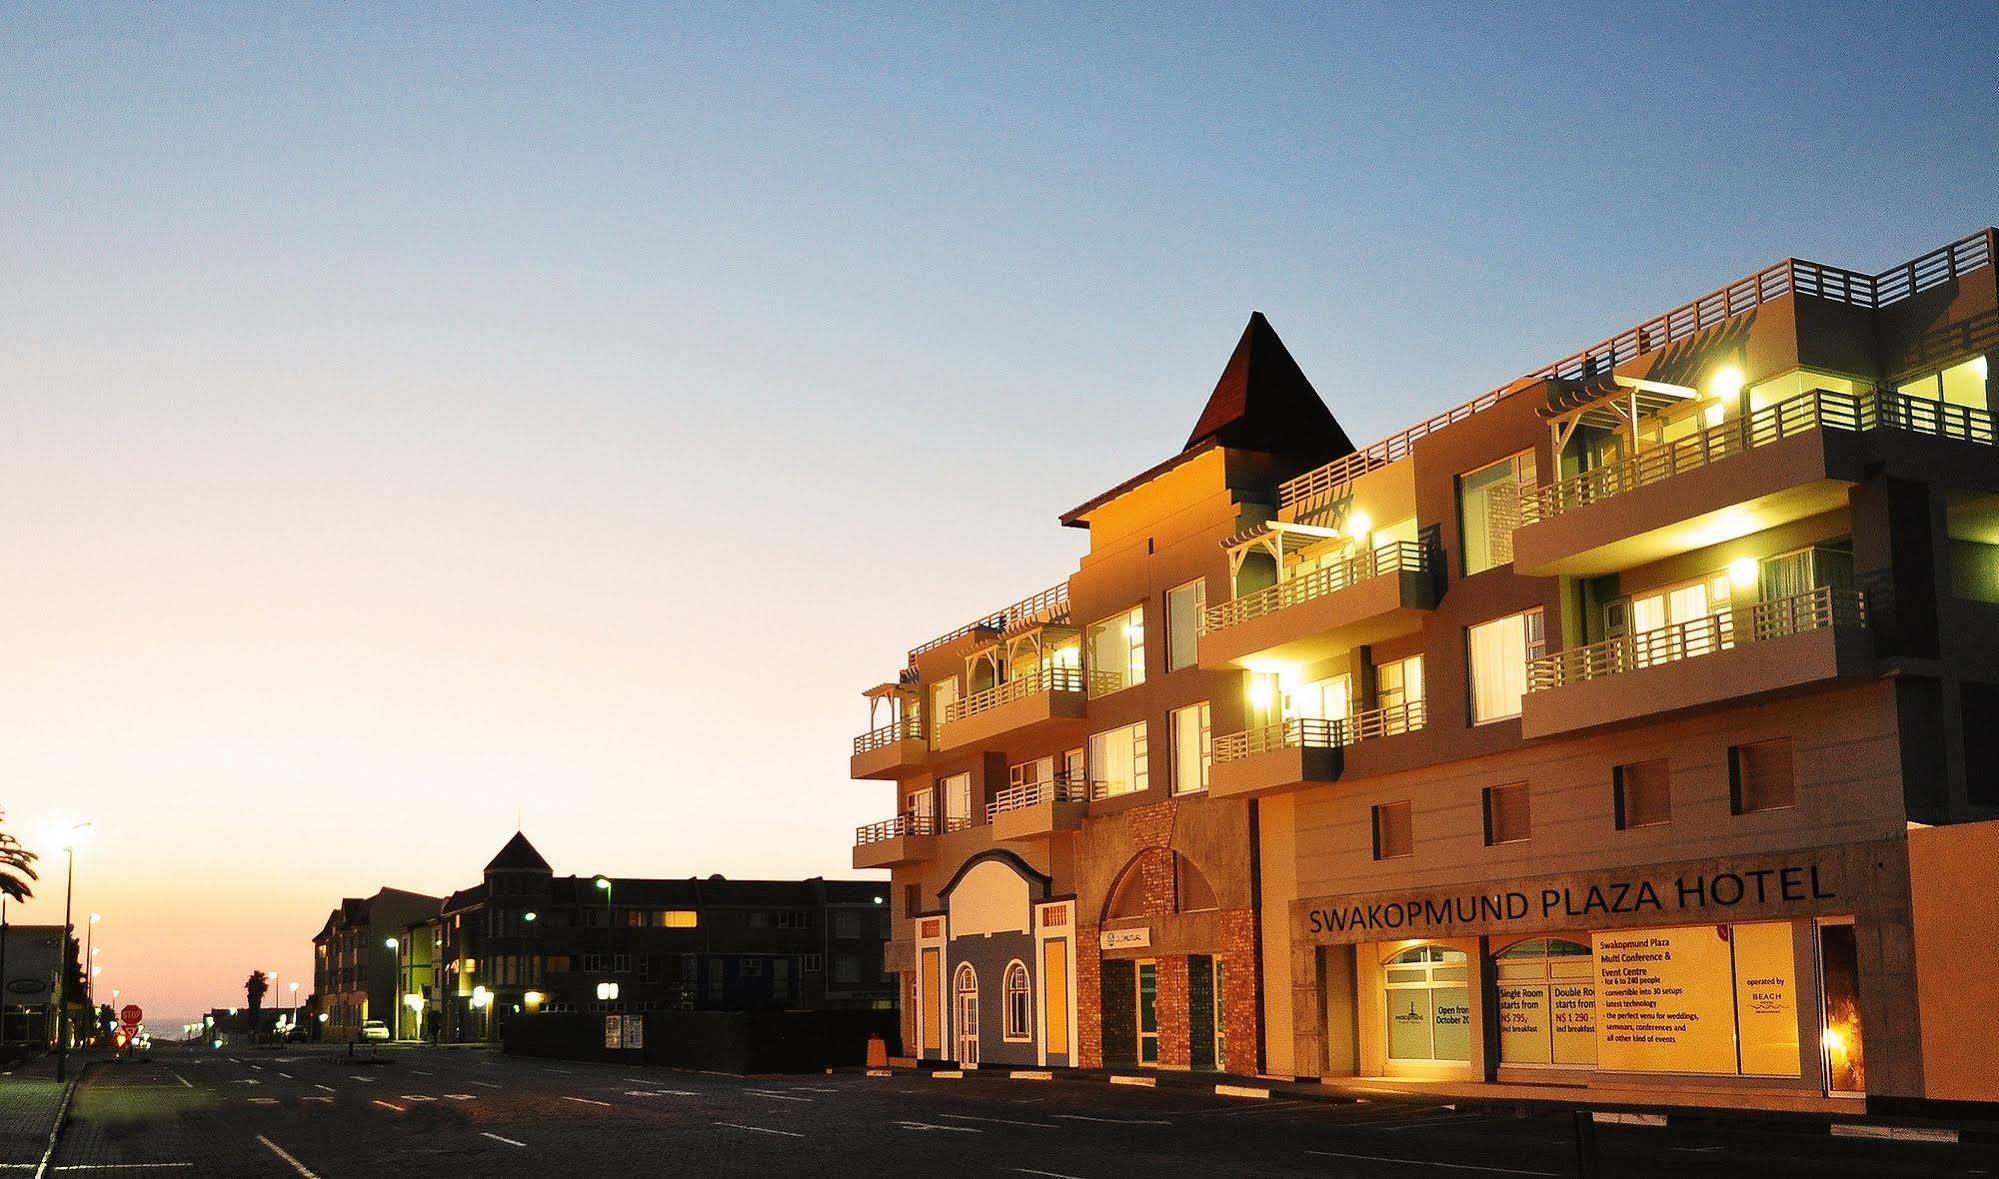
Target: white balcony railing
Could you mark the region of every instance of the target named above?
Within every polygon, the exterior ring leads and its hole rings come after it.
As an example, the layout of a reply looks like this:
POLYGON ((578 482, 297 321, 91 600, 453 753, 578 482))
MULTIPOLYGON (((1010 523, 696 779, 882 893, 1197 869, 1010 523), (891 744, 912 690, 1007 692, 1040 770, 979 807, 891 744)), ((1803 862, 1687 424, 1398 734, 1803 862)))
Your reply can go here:
POLYGON ((1743 644, 1833 627, 1861 627, 1866 625, 1866 598, 1860 591, 1822 587, 1747 607, 1739 607, 1683 622, 1543 656, 1528 663, 1528 692, 1544 691, 1671 662, 1714 654, 1743 644))
POLYGON ((1222 764, 1289 749, 1312 748, 1336 748, 1421 729, 1427 720, 1426 702, 1418 700, 1335 719, 1297 718, 1215 738, 1212 745, 1213 763, 1222 764))
POLYGON ((1086 679, 1083 669, 1075 667, 1044 667, 1020 675, 952 702, 944 710, 940 724, 945 725, 970 718, 1008 703, 1045 692, 1080 692, 1084 690, 1086 679))
POLYGON ((1987 411, 1884 391, 1854 394, 1815 390, 1760 409, 1746 416, 1640 452, 1615 463, 1522 493, 1521 523, 1535 523, 1692 471, 1729 457, 1821 428, 1855 432, 1892 429, 1989 445, 1995 442, 1993 418, 1987 411))
POLYGON ((1010 811, 1032 808, 1046 802, 1086 802, 1089 798, 1088 782, 1063 774, 1057 774, 1052 781, 1026 783, 1000 790, 987 805, 988 823, 998 815, 1010 811))
POLYGON ((1300 576, 1294 577, 1204 610, 1201 619, 1201 634, 1212 633, 1256 619, 1299 603, 1323 597, 1379 576, 1406 571, 1424 572, 1429 569, 1428 549, 1417 542, 1399 541, 1372 548, 1300 576))
POLYGON ((853 751, 856 756, 891 747, 905 741, 922 741, 924 737, 923 727, 919 718, 904 718, 877 728, 854 738, 853 751))
POLYGON ((932 817, 913 814, 902 814, 889 819, 861 826, 857 830, 855 843, 857 847, 907 836, 924 836, 936 834, 938 830, 937 821, 932 817))

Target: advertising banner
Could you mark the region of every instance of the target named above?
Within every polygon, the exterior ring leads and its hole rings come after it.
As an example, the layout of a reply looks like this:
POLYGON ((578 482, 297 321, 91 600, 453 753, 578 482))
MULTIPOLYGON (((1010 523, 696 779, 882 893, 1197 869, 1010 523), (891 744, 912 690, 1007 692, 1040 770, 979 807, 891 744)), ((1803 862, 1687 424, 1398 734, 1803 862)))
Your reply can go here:
POLYGON ((1797 1076, 1800 1069, 1798 994, 1792 925, 1778 922, 1734 925, 1736 1009, 1740 1040, 1741 1070, 1745 1075, 1797 1076))
POLYGON ((1700 925, 1595 934, 1594 939, 1598 977, 1599 1068, 1616 1071, 1733 1074, 1738 1070, 1735 1036, 1735 1000, 1728 926, 1700 925))

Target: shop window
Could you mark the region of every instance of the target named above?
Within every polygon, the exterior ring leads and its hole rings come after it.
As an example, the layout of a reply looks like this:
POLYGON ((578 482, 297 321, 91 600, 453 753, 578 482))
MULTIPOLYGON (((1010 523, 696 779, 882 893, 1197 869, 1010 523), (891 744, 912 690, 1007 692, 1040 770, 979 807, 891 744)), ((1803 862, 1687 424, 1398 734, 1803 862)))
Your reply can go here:
POLYGON ((1543 611, 1536 609, 1475 625, 1467 629, 1468 669, 1473 724, 1483 724, 1519 716, 1527 684, 1527 664, 1545 654, 1543 611))
POLYGON ((1197 660, 1198 626, 1205 604, 1205 579, 1199 579, 1168 590, 1165 598, 1168 627, 1166 656, 1168 673, 1193 666, 1197 660))
POLYGON ((1616 827, 1621 830, 1664 824, 1670 821, 1671 813, 1668 762, 1662 758, 1617 766, 1614 772, 1614 798, 1616 827))
POLYGON ((1407 800, 1392 803, 1378 804, 1372 808, 1373 854, 1376 861, 1409 856, 1412 852, 1411 805, 1407 800))
POLYGON ((1030 983, 1027 969, 1021 961, 1015 959, 1007 968, 1004 978, 1004 1038, 1009 1041, 1022 1042, 1031 1039, 1032 1020, 1030 983))
POLYGON ((1157 1066, 1159 1058, 1159 1026, 1157 1005, 1158 991, 1158 969, 1155 961, 1144 960, 1137 962, 1135 972, 1138 1063, 1143 1066, 1157 1066))
POLYGON ((1459 516, 1464 573, 1468 576, 1512 562, 1512 532, 1520 521, 1520 497, 1536 486, 1535 457, 1531 449, 1458 477, 1459 516))
POLYGON ((1495 956, 1500 1054, 1503 1064, 1594 1066, 1597 1052, 1595 977, 1596 969, 1592 946, 1561 938, 1534 938, 1514 944, 1495 956))
POLYGON ((1173 781, 1172 787, 1175 794, 1203 791, 1208 788, 1212 754, 1211 711, 1209 703, 1205 702, 1174 710, 1169 716, 1173 781))
POLYGON ((1531 828, 1528 787, 1526 783, 1513 783, 1504 785, 1487 787, 1484 791, 1484 811, 1485 841, 1487 846, 1524 841, 1529 838, 1531 828))
POLYGON ((1434 946, 1421 946, 1399 953, 1384 964, 1383 976, 1387 1013, 1387 1055, 1391 1060, 1464 1062, 1470 1059, 1469 964, 1465 952, 1434 946))
POLYGON ((1859 962, 1855 927, 1850 923, 1825 923, 1818 925, 1819 971, 1822 983, 1821 1006, 1821 1037, 1825 1087, 1829 1093, 1854 1094, 1865 1093, 1865 1069, 1859 1001, 1859 962))
POLYGON ((1732 810, 1735 814, 1741 814, 1792 807, 1795 802, 1795 783, 1791 740, 1784 738, 1730 747, 1729 759, 1732 810))

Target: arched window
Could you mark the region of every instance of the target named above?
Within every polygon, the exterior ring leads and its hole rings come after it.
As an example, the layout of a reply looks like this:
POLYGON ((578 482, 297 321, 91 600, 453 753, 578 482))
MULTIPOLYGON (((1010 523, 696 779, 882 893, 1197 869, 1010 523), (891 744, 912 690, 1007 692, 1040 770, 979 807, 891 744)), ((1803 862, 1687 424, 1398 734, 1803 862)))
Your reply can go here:
POLYGON ((1495 954, 1501 1064, 1594 1067, 1596 1059, 1595 961, 1591 947, 1577 941, 1557 937, 1524 939, 1495 954))
POLYGON ((1004 1038, 1009 1041, 1027 1041, 1031 1039, 1033 1025, 1029 976, 1024 963, 1015 959, 1007 968, 1004 978, 1004 1038))
POLYGON ((1470 1059, 1469 960, 1463 951, 1428 945, 1415 947, 1391 957, 1383 966, 1383 984, 1386 996, 1388 1057, 1392 1060, 1462 1062, 1470 1059))
POLYGON ((1114 885, 1105 912, 1105 918, 1140 917, 1211 910, 1219 907, 1215 893, 1205 876, 1185 857, 1168 849, 1154 848, 1140 852, 1127 864, 1114 885))

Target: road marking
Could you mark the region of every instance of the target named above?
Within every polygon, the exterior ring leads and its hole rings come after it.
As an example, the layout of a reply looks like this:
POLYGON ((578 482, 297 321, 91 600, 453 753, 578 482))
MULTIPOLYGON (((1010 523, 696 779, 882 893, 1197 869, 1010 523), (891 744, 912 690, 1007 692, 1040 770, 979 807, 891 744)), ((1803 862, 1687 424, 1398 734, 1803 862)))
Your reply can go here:
POLYGON ((459 1093, 451 1093, 445 1095, 448 1099, 462 1101, 476 1100, 476 1095, 459 1093))
POLYGON ((840 1091, 837 1088, 824 1086, 794 1086, 794 1088, 800 1091, 823 1093, 836 1093, 840 1091))
POLYGON ((564 1095, 559 1099, 575 1103, 595 1105, 608 1108, 611 1107, 611 1103, 594 1099, 569 1096, 564 1095))
POLYGON ((405 1094, 400 1097, 401 1100, 412 1102, 428 1102, 436 1100, 433 1096, 413 1094, 405 1094))
POLYGON ((1009 1079, 1039 1081, 1049 1081, 1053 1079, 1053 1072, 1048 1070, 1012 1070, 1007 1074, 1009 1079))
POLYGON ((430 1076, 435 1074, 424 1070, 411 1070, 415 1075, 430 1076))
POLYGON ((248 1099, 250 1103, 262 1105, 274 1105, 278 1104, 278 1100, 274 1098, 262 1097, 254 1097, 248 1099))
POLYGON ((1556 1172, 1442 1162, 1427 1160, 1310 1150, 1305 1153, 1313 1155, 1363 1161, 1381 1162, 1407 1166, 1421 1166, 1462 1171, 1548 1177, 1552 1179, 1560 1179, 1556 1172))
POLYGON ((1079 1177, 1067 1175, 1062 1173, 1051 1172, 1027 1168, 1017 1167, 1012 1169, 1016 1173, 1047 1177, 1047 1179, 1079 1179, 1079 1177))
POLYGON ((250 1085, 258 1085, 262 1082, 254 1078, 244 1078, 234 1080, 230 1083, 250 1085))
POLYGON ((1848 1123, 1836 1123, 1830 1126, 1831 1136, 1954 1144, 1959 1142, 1959 1131, 1955 1129, 1922 1128, 1887 1126, 1876 1126, 1848 1123))
MULTIPOLYGON (((166 1169, 192 1168, 195 1164, 188 1162, 141 1162, 137 1163, 77 1164, 63 1165, 49 1168, 54 1172, 114 1170, 166 1169)), ((32 1164, 16 1164, 24 1168, 32 1164)))
POLYGON ((1112 1075, 1109 1079, 1110 1084, 1149 1087, 1156 1087, 1158 1080, 1154 1077, 1146 1076, 1112 1075))
POLYGON ((1050 1115, 1059 1119, 1110 1124, 1133 1125, 1168 1125, 1173 1124, 1167 1120, 1106 1118, 1083 1115, 1065 1114, 1050 1115))
POLYGON ((494 1088, 501 1088, 502 1086, 496 1083, 482 1081, 474 1079, 469 1081, 471 1084, 494 1088))
POLYGON ((938 1116, 955 1120, 974 1121, 1037 1128, 1062 1128, 1050 1122, 1039 1122, 1025 1121, 947 1113, 938 1116))
POLYGON ((370 1103, 398 1112, 404 1112, 405 1107, 378 1099, 372 1099, 370 1103))
POLYGON ((315 1095, 306 1095, 301 1098, 302 1101, 324 1103, 330 1104, 335 1100, 330 1097, 315 1095))
POLYGON ((254 1070, 258 1071, 262 1071, 262 1066, 255 1064, 251 1064, 247 1066, 254 1070))
POLYGON ((302 1179, 321 1179, 316 1174, 294 1157, 262 1134, 256 1136, 257 1140, 283 1160, 289 1164, 302 1179))
POLYGON ((1269 1099, 1271 1092, 1268 1088, 1243 1086, 1228 1084, 1216 1084, 1215 1089, 1216 1095, 1243 1098, 1269 1099))
POLYGON ((768 1090, 744 1089, 743 1093, 773 1099, 784 1100, 798 1102, 812 1102, 814 1098, 793 1096, 768 1090))
POLYGON ((906 1130, 919 1131, 940 1131, 980 1133, 984 1132, 974 1127, 962 1126, 953 1126, 908 1120, 900 1120, 893 1123, 906 1130))
POLYGON ((350 1075, 352 1080, 368 1083, 373 1083, 376 1079, 363 1075, 350 1075))
POLYGON ((796 1137, 805 1137, 802 1133, 729 1122, 723 1122, 717 1121, 715 1125, 750 1131, 796 1137))
POLYGON ((184 1087, 193 1088, 192 1084, 183 1076, 176 1072, 171 1074, 184 1087))
POLYGON ((524 1147, 526 1143, 489 1132, 481 1132, 482 1136, 517 1147, 524 1147))
POLYGON ((322 1084, 317 1084, 316 1082, 315 1087, 323 1090, 327 1092, 338 1092, 333 1087, 322 1084))
POLYGON ((963 1079, 964 1075, 963 1069, 937 1069, 930 1072, 931 1079, 963 1079))
POLYGON ((289 1073, 279 1072, 278 1075, 285 1079, 294 1079, 289 1073))

